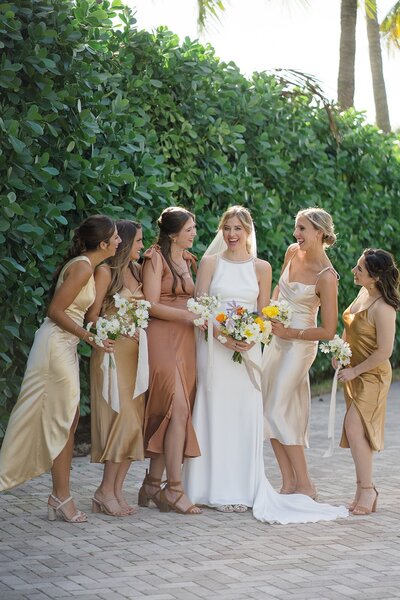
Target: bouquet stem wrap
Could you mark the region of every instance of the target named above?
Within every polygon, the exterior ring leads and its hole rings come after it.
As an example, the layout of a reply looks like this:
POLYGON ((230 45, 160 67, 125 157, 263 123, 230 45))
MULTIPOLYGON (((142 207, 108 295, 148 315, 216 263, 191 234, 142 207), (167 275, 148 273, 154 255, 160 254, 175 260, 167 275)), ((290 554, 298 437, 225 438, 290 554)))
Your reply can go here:
POLYGON ((331 391, 330 404, 328 424, 328 438, 329 444, 328 448, 324 454, 322 458, 328 458, 333 455, 334 447, 334 434, 335 424, 336 406, 337 384, 338 371, 342 367, 338 366, 335 371, 333 379, 331 391))

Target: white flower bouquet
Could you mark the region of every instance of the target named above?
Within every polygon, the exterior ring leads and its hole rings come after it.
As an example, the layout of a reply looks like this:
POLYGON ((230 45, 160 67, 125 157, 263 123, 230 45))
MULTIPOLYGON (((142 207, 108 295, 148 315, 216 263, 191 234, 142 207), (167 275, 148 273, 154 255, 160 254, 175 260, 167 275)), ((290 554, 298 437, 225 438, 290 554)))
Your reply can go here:
POLYGON ((292 317, 292 309, 289 305, 285 300, 276 300, 271 302, 268 306, 262 308, 262 314, 270 320, 274 319, 282 323, 285 328, 289 327, 292 317))
POLYGON ((336 334, 333 339, 326 342, 320 343, 319 348, 322 353, 327 354, 331 354, 337 361, 340 366, 346 366, 350 363, 350 359, 352 355, 352 352, 349 344, 339 336, 336 334))

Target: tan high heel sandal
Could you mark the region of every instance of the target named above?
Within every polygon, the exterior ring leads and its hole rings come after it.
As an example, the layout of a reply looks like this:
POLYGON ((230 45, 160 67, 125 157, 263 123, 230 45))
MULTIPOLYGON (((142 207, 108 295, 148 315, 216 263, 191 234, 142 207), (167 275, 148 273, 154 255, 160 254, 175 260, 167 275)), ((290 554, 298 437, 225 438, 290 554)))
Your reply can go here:
POLYGON ((181 481, 168 481, 166 487, 167 488, 161 489, 160 496, 160 508, 159 506, 161 512, 169 512, 172 510, 178 513, 183 514, 189 514, 193 515, 202 513, 202 510, 193 510, 199 508, 193 504, 188 507, 185 511, 181 509, 176 505, 179 501, 186 493, 181 489, 182 483, 181 481), (165 489, 169 489, 172 492, 180 493, 176 500, 172 502, 168 500, 165 494, 165 489), (178 490, 176 486, 179 486, 178 490))
POLYGON ((111 510, 107 503, 111 501, 115 500, 119 506, 118 500, 114 497, 104 498, 100 500, 93 495, 92 502, 92 513, 103 513, 109 516, 119 517, 123 517, 129 514, 121 509, 116 511, 111 510))
POLYGON ((149 475, 147 468, 146 473, 141 487, 138 494, 138 505, 141 507, 149 507, 150 501, 151 501, 160 509, 161 486, 164 482, 149 475), (155 492, 151 493, 146 489, 146 486, 155 487, 158 489, 155 492))
POLYGON ((354 508, 352 512, 353 516, 365 516, 370 514, 376 512, 377 508, 377 502, 379 493, 375 487, 374 485, 370 486, 360 486, 362 490, 363 489, 372 489, 374 490, 376 495, 372 505, 371 509, 368 508, 364 506, 357 504, 354 508))
MULTIPOLYGON (((353 501, 349 506, 348 508, 349 512, 353 512, 354 509, 357 505, 358 500, 353 500, 353 501)), ((361 482, 360 480, 357 480, 356 483, 357 486, 359 486, 361 482)))
POLYGON ((63 509, 64 506, 72 500, 72 496, 69 496, 66 500, 62 501, 58 498, 52 494, 50 494, 49 500, 51 499, 58 504, 54 506, 48 502, 47 506, 48 512, 48 521, 55 521, 59 516, 64 522, 75 523, 84 523, 88 521, 87 515, 83 512, 77 509, 75 513, 72 517, 67 517, 63 509))

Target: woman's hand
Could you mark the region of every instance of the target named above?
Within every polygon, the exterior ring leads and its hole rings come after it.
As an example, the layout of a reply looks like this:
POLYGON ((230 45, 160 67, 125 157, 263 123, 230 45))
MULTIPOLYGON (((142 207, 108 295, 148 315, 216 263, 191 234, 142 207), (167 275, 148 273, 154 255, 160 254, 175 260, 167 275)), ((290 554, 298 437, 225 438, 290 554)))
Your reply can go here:
POLYGON ((282 339, 293 339, 291 335, 290 334, 290 328, 286 328, 282 323, 276 320, 272 319, 271 321, 272 329, 272 334, 273 334, 282 339))
POLYGON ((249 344, 249 343, 242 341, 238 341, 233 338, 234 337, 228 336, 223 336, 227 341, 223 345, 227 348, 234 351, 239 352, 245 352, 247 351, 254 346, 254 343, 249 344))
POLYGON ((333 368, 334 369, 336 370, 339 366, 339 364, 336 358, 334 356, 331 360, 331 364, 333 368))
POLYGON ((350 381, 354 379, 358 376, 356 373, 354 368, 349 367, 347 368, 341 369, 338 373, 338 380, 344 383, 345 382, 350 381))
POLYGON ((97 350, 107 353, 113 353, 114 349, 115 341, 110 339, 107 339, 103 341, 103 346, 99 346, 95 341, 94 336, 90 335, 85 337, 85 341, 91 346, 97 350))

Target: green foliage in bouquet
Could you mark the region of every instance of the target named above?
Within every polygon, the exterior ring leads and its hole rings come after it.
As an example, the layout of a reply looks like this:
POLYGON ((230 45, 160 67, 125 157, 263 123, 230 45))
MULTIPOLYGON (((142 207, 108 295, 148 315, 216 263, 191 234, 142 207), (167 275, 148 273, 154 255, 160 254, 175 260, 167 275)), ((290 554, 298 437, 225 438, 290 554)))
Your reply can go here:
MULTIPOLYGON (((214 234, 220 215, 229 204, 243 203, 251 209, 257 229, 259 255, 271 262, 276 282, 287 243, 292 242, 293 218, 299 208, 319 204, 333 214, 339 236, 337 246, 331 250, 332 261, 342 277, 340 284, 340 309, 355 295, 350 269, 365 246, 382 246, 400 258, 400 173, 399 138, 384 135, 364 122, 361 114, 328 114, 311 92, 288 85, 267 73, 245 78, 233 63, 221 63, 212 48, 186 38, 181 44, 176 35, 162 28, 154 34, 136 30, 133 14, 118 0, 24 0, 0 4, 0 290, 2 302, 0 348, 1 376, 0 422, 5 423, 17 395, 33 334, 44 315, 52 274, 68 247, 72 228, 88 215, 101 212, 116 217, 141 220, 148 245, 156 236, 155 219, 164 207, 178 203, 197 213, 198 235, 195 251, 200 256, 214 234)), ((83 413, 88 411, 87 384, 87 347, 82 346, 83 413)), ((322 376, 328 365, 318 359, 313 369, 314 379, 322 376)), ((398 363, 400 351, 397 346, 393 362, 398 363)))

